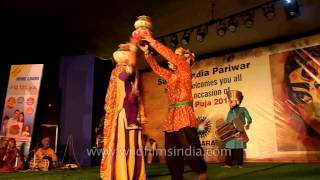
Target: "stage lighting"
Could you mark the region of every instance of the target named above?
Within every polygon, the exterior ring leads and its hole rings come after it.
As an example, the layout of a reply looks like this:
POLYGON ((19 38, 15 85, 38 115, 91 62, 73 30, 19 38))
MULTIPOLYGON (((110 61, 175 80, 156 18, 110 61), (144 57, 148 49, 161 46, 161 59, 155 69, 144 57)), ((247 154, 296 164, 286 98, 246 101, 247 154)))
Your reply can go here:
POLYGON ((245 18, 244 24, 247 28, 251 28, 254 24, 254 20, 251 18, 247 18, 246 20, 245 18))
POLYGON ((197 33, 196 37, 197 41, 202 42, 203 42, 204 39, 208 32, 208 26, 204 25, 203 25, 197 29, 197 33))
POLYGON ((192 32, 192 30, 189 30, 185 31, 181 40, 181 43, 184 47, 185 46, 189 43, 191 34, 192 32))
POLYGON ((244 25, 248 28, 251 28, 254 24, 254 11, 250 11, 252 12, 248 12, 243 15, 245 17, 244 19, 244 23, 243 21, 244 25))
POLYGON ((238 23, 237 23, 235 18, 231 18, 228 23, 228 30, 233 33, 236 32, 238 25, 238 23))
POLYGON ((178 44, 178 38, 177 34, 173 34, 170 39, 170 44, 172 47, 176 47, 178 44))
POLYGON ((272 20, 275 16, 276 15, 275 12, 274 4, 268 4, 262 7, 263 12, 264 10, 264 15, 267 19, 268 20, 272 20))
POLYGON ((286 12, 287 18, 290 18, 288 19, 295 17, 300 16, 300 10, 299 5, 297 0, 283 0, 282 3, 284 8, 286 12))
POLYGON ((226 25, 225 27, 224 23, 220 22, 217 24, 217 32, 216 32, 218 36, 222 37, 223 36, 226 34, 226 25))

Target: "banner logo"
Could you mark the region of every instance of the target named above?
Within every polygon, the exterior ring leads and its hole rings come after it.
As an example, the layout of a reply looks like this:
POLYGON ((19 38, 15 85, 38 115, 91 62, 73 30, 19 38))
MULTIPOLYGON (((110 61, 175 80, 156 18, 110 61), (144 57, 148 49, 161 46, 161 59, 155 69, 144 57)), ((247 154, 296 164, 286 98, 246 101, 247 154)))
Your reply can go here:
POLYGON ((200 117, 197 117, 197 120, 199 124, 198 125, 198 130, 197 130, 200 137, 202 138, 207 136, 211 130, 212 126, 212 124, 210 120, 206 117, 202 116, 198 116, 200 117))

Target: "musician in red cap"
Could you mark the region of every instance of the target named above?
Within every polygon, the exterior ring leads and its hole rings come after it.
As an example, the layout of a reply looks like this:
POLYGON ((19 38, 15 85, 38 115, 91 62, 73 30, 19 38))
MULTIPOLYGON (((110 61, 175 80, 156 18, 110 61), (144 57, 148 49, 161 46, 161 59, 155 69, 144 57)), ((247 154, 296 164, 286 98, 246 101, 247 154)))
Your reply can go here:
POLYGON ((226 118, 225 123, 233 123, 233 124, 239 131, 235 134, 233 138, 228 139, 225 143, 225 147, 229 150, 225 160, 225 164, 224 166, 225 168, 229 168, 233 165, 233 161, 235 161, 239 168, 243 168, 243 161, 244 149, 246 148, 246 144, 249 140, 246 134, 244 129, 249 129, 249 125, 251 124, 252 120, 247 109, 244 107, 240 107, 240 105, 243 99, 243 95, 241 91, 235 90, 231 90, 227 92, 227 97, 228 95, 230 109, 228 113, 226 118))

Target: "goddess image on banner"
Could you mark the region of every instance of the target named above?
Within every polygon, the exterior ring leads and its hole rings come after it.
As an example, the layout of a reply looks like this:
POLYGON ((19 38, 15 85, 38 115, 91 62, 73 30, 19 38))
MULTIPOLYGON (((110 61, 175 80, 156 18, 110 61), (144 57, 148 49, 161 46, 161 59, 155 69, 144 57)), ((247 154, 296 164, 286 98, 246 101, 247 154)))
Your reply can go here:
POLYGON ((277 54, 275 54, 270 56, 270 65, 271 69, 276 118, 278 123, 277 128, 277 137, 278 151, 281 152, 304 151, 320 151, 320 46, 307 47, 309 48, 297 49, 277 54))

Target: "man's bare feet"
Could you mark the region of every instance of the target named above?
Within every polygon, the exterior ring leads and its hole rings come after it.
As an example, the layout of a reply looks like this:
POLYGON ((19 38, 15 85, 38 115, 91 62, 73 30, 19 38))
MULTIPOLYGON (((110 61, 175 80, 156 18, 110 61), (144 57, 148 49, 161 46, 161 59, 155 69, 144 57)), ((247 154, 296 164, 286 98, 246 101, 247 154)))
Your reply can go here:
POLYGON ((200 175, 199 173, 198 180, 207 180, 207 178, 206 173, 201 173, 200 175))
POLYGON ((231 166, 227 165, 225 165, 221 167, 225 168, 231 168, 231 166))

